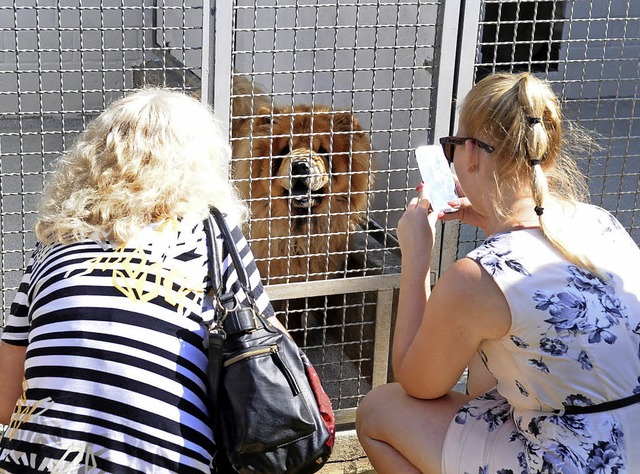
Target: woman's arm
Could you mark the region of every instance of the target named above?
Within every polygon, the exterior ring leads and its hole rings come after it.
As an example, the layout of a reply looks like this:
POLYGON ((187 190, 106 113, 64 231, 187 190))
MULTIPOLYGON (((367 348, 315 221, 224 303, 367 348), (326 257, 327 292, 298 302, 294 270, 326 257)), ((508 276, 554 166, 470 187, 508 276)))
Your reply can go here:
POLYGON ((426 399, 437 398, 449 392, 456 384, 476 352, 482 340, 500 338, 507 334, 511 325, 510 310, 502 292, 492 278, 477 262, 466 258, 457 262, 441 276, 431 293, 427 290, 421 290, 417 284, 409 284, 400 293, 393 354, 394 375, 409 395, 426 399), (422 301, 423 312, 419 311, 421 305, 415 301, 422 301))
POLYGON ((398 312, 394 332, 392 355, 393 368, 395 372, 415 338, 422 321, 425 305, 430 295, 430 283, 429 278, 431 257, 435 240, 437 215, 429 210, 430 204, 423 188, 419 188, 420 196, 410 201, 398 224, 397 232, 402 255, 398 312))
POLYGON ((497 379, 490 373, 481 359, 479 354, 477 352, 470 362, 468 367, 467 390, 467 394, 473 397, 476 397, 486 393, 497 385, 497 379))
POLYGON ((22 384, 24 376, 24 367, 26 347, 9 344, 5 342, 0 342, 0 374, 2 374, 2 382, 0 385, 0 424, 8 424, 18 399, 21 395, 23 391, 22 384))
POLYGON ((457 183, 460 200, 453 205, 460 210, 450 215, 437 215, 429 210, 429 201, 424 189, 419 189, 420 197, 412 199, 398 224, 398 237, 402 253, 402 266, 398 310, 393 342, 392 363, 395 378, 412 397, 429 399, 439 397, 449 392, 459 380, 483 339, 499 338, 505 335, 511 326, 511 315, 506 299, 493 279, 477 262, 465 258, 455 263, 443 274, 431 291, 429 282, 430 264, 435 237, 437 218, 449 220, 456 219, 481 226, 487 223, 485 217, 475 212, 457 183))

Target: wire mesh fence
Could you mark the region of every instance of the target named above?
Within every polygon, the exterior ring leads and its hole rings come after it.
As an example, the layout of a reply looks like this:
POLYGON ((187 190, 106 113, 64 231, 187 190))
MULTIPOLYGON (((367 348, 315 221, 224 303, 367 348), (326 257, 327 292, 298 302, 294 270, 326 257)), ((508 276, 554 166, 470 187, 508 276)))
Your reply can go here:
POLYGON ((0 178, 1 288, 0 305, 6 314, 35 241, 33 230, 39 196, 52 163, 60 153, 67 149, 87 123, 112 100, 146 82, 160 83, 195 92, 194 79, 199 73, 202 38, 202 5, 194 2, 167 2, 151 5, 141 1, 128 2, 93 0, 81 2, 48 0, 32 4, 2 0, 0 5, 0 178))
POLYGON ((291 1, 258 2, 239 0, 233 4, 233 43, 228 71, 232 82, 231 132, 234 155, 234 177, 253 211, 247 232, 263 276, 272 293, 287 284, 287 299, 276 302, 278 313, 317 366, 338 411, 354 409, 373 384, 386 382, 390 324, 393 312, 393 294, 381 300, 379 291, 364 291, 359 277, 390 276, 396 285, 400 262, 399 247, 394 234, 399 217, 419 181, 412 149, 427 142, 433 134, 437 42, 440 31, 441 2, 291 1), (299 284, 340 280, 316 298, 304 295, 309 286, 299 284))
POLYGON ((273 283, 341 277, 355 275, 397 271, 396 244, 392 235, 398 216, 417 183, 411 149, 427 141, 430 128, 430 106, 434 89, 432 66, 437 35, 438 3, 404 2, 375 3, 358 1, 344 2, 260 2, 238 1, 234 7, 232 66, 234 83, 245 82, 233 90, 234 115, 245 118, 232 125, 237 162, 235 177, 244 189, 254 211, 249 233, 267 281, 273 283), (284 157, 294 150, 310 150, 320 164, 311 167, 312 187, 283 175, 291 172, 286 161, 260 167, 263 158, 284 157), (301 253, 305 262, 291 266, 301 253))

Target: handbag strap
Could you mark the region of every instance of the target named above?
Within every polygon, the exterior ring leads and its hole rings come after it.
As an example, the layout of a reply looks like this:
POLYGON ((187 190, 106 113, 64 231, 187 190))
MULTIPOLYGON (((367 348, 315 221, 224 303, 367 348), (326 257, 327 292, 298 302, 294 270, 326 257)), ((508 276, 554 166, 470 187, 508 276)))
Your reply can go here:
POLYGON ((273 327, 258 310, 253 295, 250 290, 248 275, 237 248, 235 241, 223 215, 217 208, 212 206, 210 215, 205 221, 205 231, 207 235, 207 241, 209 264, 209 272, 213 287, 213 304, 223 311, 217 311, 216 321, 226 335, 230 335, 251 332, 263 327, 270 331, 274 331, 273 327), (220 261, 217 257, 217 249, 214 238, 213 219, 215 219, 216 224, 222 235, 223 247, 231 257, 238 281, 250 305, 242 305, 230 287, 225 293, 223 277, 220 267, 220 261))
POLYGON ((204 222, 204 227, 206 238, 207 252, 209 276, 211 280, 212 290, 215 299, 215 294, 217 294, 222 287, 223 284, 222 279, 222 273, 220 267, 220 260, 218 256, 218 250, 215 241, 215 235, 211 216, 210 214, 204 222))
POLYGON ((218 391, 221 369, 224 355, 223 348, 226 335, 219 322, 219 316, 220 310, 218 294, 222 286, 222 275, 216 242, 214 229, 211 214, 203 221, 206 241, 209 277, 211 281, 211 290, 203 296, 208 302, 214 313, 214 317, 210 323, 203 323, 208 331, 205 337, 205 345, 209 362, 207 369, 207 387, 209 407, 209 414, 211 421, 211 426, 216 426, 218 418, 218 391))
POLYGON ((216 208, 212 206, 211 211, 217 225, 221 232, 223 237, 223 245, 231 257, 240 283, 244 291, 249 297, 249 281, 246 269, 239 254, 230 230, 222 213, 216 208))

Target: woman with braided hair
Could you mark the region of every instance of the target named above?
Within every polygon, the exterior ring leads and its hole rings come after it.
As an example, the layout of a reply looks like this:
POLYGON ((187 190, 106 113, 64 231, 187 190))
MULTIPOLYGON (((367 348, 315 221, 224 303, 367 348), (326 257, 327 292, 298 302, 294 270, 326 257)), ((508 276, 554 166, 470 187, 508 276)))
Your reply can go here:
POLYGON ((455 165, 461 199, 450 204, 459 211, 448 214, 431 212, 428 196, 422 193, 410 202, 397 227, 402 253, 401 287, 393 345, 392 362, 396 382, 372 389, 358 407, 356 426, 361 443, 378 473, 617 473, 640 473, 640 278, 640 250, 619 222, 609 212, 585 202, 585 179, 567 152, 559 102, 548 83, 528 73, 488 75, 471 89, 460 110, 460 124, 456 136, 440 139, 448 159, 455 165), (457 220, 481 228, 488 239, 445 271, 432 289, 428 285, 436 219, 457 220), (468 366, 467 395, 451 391, 468 366))

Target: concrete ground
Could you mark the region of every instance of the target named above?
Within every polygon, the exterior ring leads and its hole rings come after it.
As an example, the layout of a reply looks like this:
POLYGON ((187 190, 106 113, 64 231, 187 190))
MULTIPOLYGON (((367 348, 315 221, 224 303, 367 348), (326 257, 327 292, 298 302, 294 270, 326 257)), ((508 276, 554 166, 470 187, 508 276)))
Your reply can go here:
POLYGON ((329 461, 319 472, 321 474, 374 474, 375 472, 370 464, 364 451, 358 441, 355 430, 337 432, 336 436, 336 440, 333 453, 329 461))

